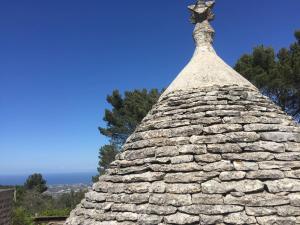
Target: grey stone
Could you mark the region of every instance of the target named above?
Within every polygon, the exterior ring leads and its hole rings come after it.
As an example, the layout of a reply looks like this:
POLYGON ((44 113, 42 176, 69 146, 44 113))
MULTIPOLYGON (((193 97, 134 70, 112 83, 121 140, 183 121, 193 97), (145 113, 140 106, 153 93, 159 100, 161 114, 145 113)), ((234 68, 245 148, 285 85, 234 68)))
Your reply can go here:
POLYGON ((227 204, 242 205, 260 207, 277 206, 282 205, 289 204, 289 198, 286 196, 279 196, 274 194, 264 193, 260 193, 258 194, 248 194, 241 197, 235 197, 231 195, 227 195, 224 199, 224 203, 227 204))
POLYGON ((256 220, 255 217, 246 215, 246 213, 244 212, 239 212, 235 213, 232 213, 224 217, 224 221, 225 223, 234 224, 256 224, 256 220))
POLYGON ((220 124, 216 125, 213 125, 208 127, 204 127, 203 129, 204 133, 211 134, 219 134, 229 132, 239 131, 243 130, 243 127, 241 125, 237 124, 220 124))
POLYGON ((300 143, 289 142, 284 144, 286 149, 286 151, 297 152, 299 152, 300 150, 300 143))
POLYGON ((198 182, 200 183, 208 180, 219 175, 219 172, 207 172, 199 171, 199 172, 181 173, 168 173, 164 178, 165 182, 168 183, 183 183, 198 182))
POLYGON ((207 145, 182 145, 184 146, 179 146, 179 153, 184 154, 196 154, 198 155, 207 153, 206 146, 207 145))
POLYGON ((139 224, 148 225, 158 224, 162 221, 163 217, 155 215, 147 214, 142 214, 138 216, 138 222, 139 224))
POLYGON ((204 154, 202 155, 195 155, 194 157, 196 162, 203 162, 210 163, 219 161, 223 158, 221 158, 221 155, 217 154, 204 154))
POLYGON ((192 162, 194 160, 194 156, 192 155, 183 155, 179 156, 176 156, 171 158, 171 163, 174 164, 178 164, 192 162))
POLYGON ((246 214, 252 216, 256 216, 257 218, 257 216, 261 217, 262 216, 266 216, 273 215, 277 213, 277 209, 273 207, 246 207, 246 214))
POLYGON ((291 206, 280 206, 275 208, 277 209, 277 214, 280 216, 288 217, 289 216, 300 216, 300 209, 299 207, 291 206))
POLYGON ((294 206, 300 207, 300 193, 293 193, 288 195, 290 202, 291 205, 294 206))
POLYGON ((202 169, 202 167, 196 163, 195 162, 191 162, 191 163, 171 164, 153 164, 149 165, 150 169, 156 172, 184 172, 201 171, 202 169))
POLYGON ((295 133, 279 132, 267 132, 265 133, 261 133, 261 136, 262 140, 271 141, 280 142, 284 142, 291 141, 300 142, 300 135, 299 133, 295 133))
POLYGON ((237 144, 234 144, 226 143, 224 144, 208 144, 207 147, 208 152, 215 153, 237 153, 242 152, 242 151, 241 147, 237 144))
POLYGON ((296 218, 294 217, 281 217, 277 216, 273 215, 275 216, 268 216, 260 217, 256 217, 258 224, 263 225, 295 225, 296 223, 296 218))
POLYGON ((235 170, 242 171, 254 171, 258 170, 258 164, 254 162, 237 161, 236 161, 233 162, 233 163, 235 170))
POLYGON ((242 171, 234 171, 230 172, 223 172, 219 175, 219 179, 223 181, 239 180, 243 179, 246 175, 246 173, 242 171))
POLYGON ((203 193, 212 194, 216 194, 214 193, 220 194, 227 193, 232 191, 236 191, 246 193, 263 190, 264 189, 264 185, 261 181, 257 180, 245 180, 228 182, 224 182, 220 183, 216 181, 212 180, 206 182, 201 184, 202 190, 203 193))
POLYGON ((280 143, 273 142, 267 141, 258 141, 260 142, 246 143, 241 143, 240 146, 246 151, 256 151, 254 152, 263 151, 274 152, 278 153, 283 152, 285 151, 285 147, 284 144, 280 143))
POLYGON ((192 204, 191 195, 187 194, 172 194, 166 193, 168 194, 151 194, 149 201, 149 203, 154 204, 160 205, 164 205, 179 206, 190 205, 192 204))
POLYGON ((192 197, 192 203, 195 204, 215 205, 220 205, 224 204, 223 197, 222 195, 215 194, 211 195, 209 194, 197 193, 199 194, 193 194, 192 197))
POLYGON ((233 164, 229 161, 222 160, 222 161, 211 163, 204 166, 203 167, 202 169, 205 171, 210 171, 208 172, 215 171, 229 171, 234 169, 233 164))
POLYGON ((187 214, 181 213, 178 212, 178 213, 172 215, 166 216, 165 217, 165 222, 169 224, 178 224, 182 225, 187 224, 192 224, 198 222, 199 222, 199 216, 192 216, 187 214))
POLYGON ((284 173, 282 171, 278 170, 260 170, 256 171, 251 171, 247 173, 246 178, 251 179, 280 179, 284 178, 284 173))
POLYGON ((169 193, 180 194, 184 194, 197 193, 201 191, 201 187, 200 184, 194 183, 186 184, 182 184, 183 183, 179 184, 167 184, 166 187, 166 192, 169 193))
POLYGON ((208 225, 213 224, 219 224, 223 222, 223 216, 221 215, 208 215, 200 214, 200 223, 201 225, 203 224, 207 225, 206 224, 208 225))
POLYGON ((230 154, 232 153, 227 154, 223 154, 222 157, 223 159, 230 160, 237 160, 254 161, 265 161, 274 159, 274 155, 270 153, 264 152, 253 152, 249 153, 244 153, 230 154))
POLYGON ((300 192, 300 182, 299 180, 289 179, 282 179, 280 180, 270 181, 266 181, 265 184, 266 184, 269 191, 269 192, 273 193, 284 192, 300 192))
POLYGON ((208 215, 218 215, 236 212, 242 211, 244 209, 242 206, 228 205, 192 205, 188 206, 184 206, 179 208, 179 211, 182 212, 197 215, 201 214, 208 215))
POLYGON ((193 136, 190 138, 190 142, 194 144, 211 144, 220 143, 224 143, 230 140, 224 135, 222 134, 217 134, 215 135, 198 136, 193 136))
POLYGON ((254 142, 260 139, 260 135, 254 132, 231 132, 233 133, 229 133, 225 134, 226 138, 228 138, 229 141, 234 142, 254 142))
POLYGON ((299 161, 300 159, 300 152, 290 152, 286 153, 276 154, 275 157, 277 160, 288 161, 299 161))

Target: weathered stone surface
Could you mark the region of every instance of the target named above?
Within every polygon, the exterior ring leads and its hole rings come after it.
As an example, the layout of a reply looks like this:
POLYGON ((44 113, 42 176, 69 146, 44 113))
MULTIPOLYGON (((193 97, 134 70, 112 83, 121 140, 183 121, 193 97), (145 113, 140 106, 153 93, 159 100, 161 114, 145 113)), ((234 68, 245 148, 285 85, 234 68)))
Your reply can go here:
POLYGON ((269 191, 269 192, 273 193, 284 192, 300 192, 300 180, 288 179, 283 179, 279 180, 271 181, 266 181, 265 184, 266 184, 269 191))
POLYGON ((259 140, 260 136, 257 133, 253 132, 231 132, 233 133, 229 133, 225 134, 226 138, 231 142, 254 142, 258 140, 259 140))
POLYGON ((229 161, 222 160, 222 161, 217 162, 208 164, 202 167, 204 168, 201 168, 205 171, 210 171, 208 172, 215 171, 229 171, 234 169, 233 164, 229 161))
POLYGON ((191 183, 189 184, 167 184, 166 187, 166 191, 167 193, 184 194, 197 193, 201 191, 201 187, 200 184, 195 183, 191 183))
POLYGON ((131 225, 204 224, 228 225, 233 224, 250 224, 279 225, 300 224, 300 158, 299 127, 277 107, 270 101, 255 91, 241 87, 221 86, 202 89, 176 92, 162 98, 161 102, 155 106, 136 131, 127 141, 111 166, 93 187, 83 200, 71 214, 66 225, 131 225))
POLYGON ((208 215, 218 215, 236 212, 242 211, 244 208, 240 206, 230 205, 206 205, 202 204, 204 205, 193 205, 180 207, 179 210, 181 212, 197 215, 201 214, 208 215))
POLYGON ((300 135, 299 133, 295 133, 279 132, 268 132, 264 133, 261 133, 261 136, 262 140, 278 142, 286 142, 291 141, 300 142, 300 135))
POLYGON ((219 172, 207 172, 199 171, 199 172, 181 173, 168 173, 164 178, 165 182, 168 183, 185 183, 196 182, 200 182, 200 183, 208 180, 219 175, 219 172))
POLYGON ((184 145, 179 147, 179 153, 184 154, 194 154, 198 155, 207 153, 206 146, 207 145, 184 145))
POLYGON ((280 143, 273 142, 269 141, 258 141, 260 142, 248 143, 241 143, 240 146, 246 151, 250 151, 259 152, 261 151, 274 152, 278 153, 286 151, 285 150, 285 148, 284 144, 280 143))
POLYGON ((286 196, 279 196, 274 194, 264 193, 260 193, 258 194, 249 194, 239 197, 235 197, 231 195, 227 195, 224 199, 224 203, 227 204, 242 205, 251 206, 262 207, 275 206, 289 204, 289 198, 286 196))
POLYGON ((190 205, 192 204, 191 195, 187 194, 170 194, 166 193, 168 194, 151 194, 149 201, 149 203, 153 204, 162 205, 166 205, 179 206, 190 205))
POLYGON ((273 207, 246 207, 246 214, 248 215, 257 217, 273 215, 277 213, 277 209, 273 207))
POLYGON ((237 160, 254 161, 265 161, 274 159, 274 155, 270 153, 264 152, 259 152, 255 153, 247 153, 227 154, 223 154, 222 157, 223 159, 230 160, 237 160))
POLYGON ((236 213, 232 213, 224 217, 224 221, 225 223, 234 224, 256 224, 256 220, 255 217, 246 215, 246 213, 244 212, 240 212, 236 213))
POLYGON ((193 194, 192 197, 192 203, 195 204, 213 205, 220 205, 224 204, 223 196, 221 195, 216 194, 212 195, 200 193, 198 194, 193 194))
POLYGON ((276 207, 278 215, 286 217, 289 216, 300 216, 300 207, 290 206, 278 206, 280 207, 276 207))
POLYGON ((291 205, 294 206, 300 207, 300 193, 293 193, 288 195, 290 202, 291 205))
POLYGON ((251 179, 280 179, 284 178, 284 173, 282 171, 278 170, 260 170, 256 171, 251 171, 247 173, 246 178, 251 179))
POLYGON ((226 143, 224 144, 208 144, 207 147, 208 152, 215 153, 237 153, 242 152, 242 151, 241 147, 237 144, 226 143))
POLYGON ((233 162, 233 163, 235 170, 242 171, 254 171, 258 170, 258 164, 254 162, 237 161, 236 161, 233 162))
POLYGON ((296 223, 296 218, 294 217, 288 217, 270 216, 266 216, 264 217, 256 217, 258 224, 263 225, 277 225, 275 224, 282 225, 295 225, 296 223))
POLYGON ((241 125, 237 124, 219 124, 217 125, 213 125, 208 127, 204 127, 203 129, 204 133, 211 134, 219 134, 228 132, 241 131, 243 130, 243 127, 241 125))
POLYGON ((178 164, 192 162, 194 160, 194 156, 192 155, 183 155, 179 156, 173 157, 170 159, 172 164, 178 164))
POLYGON ((201 184, 202 190, 203 193, 212 194, 220 194, 227 193, 232 191, 236 191, 245 193, 263 190, 264 186, 264 185, 261 181, 257 180, 245 180, 229 182, 224 182, 220 183, 216 181, 212 180, 206 182, 201 184))
POLYGON ((219 175, 219 179, 223 181, 239 180, 243 179, 246 175, 246 173, 242 171, 234 171, 230 172, 223 172, 219 175))
POLYGON ((196 162, 203 162, 210 163, 219 161, 223 158, 221 158, 221 155, 217 154, 204 154, 202 155, 195 155, 194 157, 196 162))
POLYGON ((223 222, 223 216, 221 215, 206 215, 200 214, 200 224, 208 224, 206 225, 215 224, 219 224, 223 222))
POLYGON ((187 224, 192 224, 196 222, 199 222, 199 216, 192 216, 187 214, 181 213, 177 213, 169 216, 166 216, 165 219, 166 223, 171 224, 182 224, 180 225, 187 224))

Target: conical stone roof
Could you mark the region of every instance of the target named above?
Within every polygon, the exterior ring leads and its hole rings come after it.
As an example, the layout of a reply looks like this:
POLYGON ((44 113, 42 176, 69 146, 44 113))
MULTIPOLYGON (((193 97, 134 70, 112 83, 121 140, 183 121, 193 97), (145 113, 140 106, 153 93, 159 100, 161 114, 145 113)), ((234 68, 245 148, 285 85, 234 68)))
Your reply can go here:
POLYGON ((213 16, 211 9, 213 2, 200 1, 195 5, 189 7, 192 12, 192 20, 196 25, 194 33, 197 49, 191 61, 165 92, 123 147, 123 151, 118 155, 105 175, 100 177, 99 181, 93 185, 93 190, 87 193, 84 199, 71 214, 66 225, 126 225, 209 224, 236 224, 287 225, 300 224, 300 127, 278 107, 260 93, 255 87, 227 65, 218 57, 211 46, 213 31, 208 22, 213 16))

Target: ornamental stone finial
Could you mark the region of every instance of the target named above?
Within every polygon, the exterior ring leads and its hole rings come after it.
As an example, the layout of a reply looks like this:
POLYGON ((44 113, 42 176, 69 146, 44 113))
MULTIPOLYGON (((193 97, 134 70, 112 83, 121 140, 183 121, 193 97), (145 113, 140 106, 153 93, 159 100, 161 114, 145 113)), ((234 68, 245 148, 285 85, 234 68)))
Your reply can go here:
POLYGON ((198 0, 196 4, 188 6, 188 7, 191 12, 191 19, 190 19, 193 24, 195 24, 195 29, 193 34, 195 42, 197 46, 206 46, 210 47, 213 42, 213 39, 215 31, 214 30, 211 26, 209 22, 213 20, 214 19, 214 15, 212 11, 215 1, 198 0))

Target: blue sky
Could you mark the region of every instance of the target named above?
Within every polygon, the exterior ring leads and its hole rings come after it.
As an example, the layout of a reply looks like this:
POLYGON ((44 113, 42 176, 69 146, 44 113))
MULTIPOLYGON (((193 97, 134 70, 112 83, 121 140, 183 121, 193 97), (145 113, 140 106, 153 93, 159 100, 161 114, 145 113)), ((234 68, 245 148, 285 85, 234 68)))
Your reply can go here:
MULTIPOLYGON (((105 100, 107 95, 115 89, 126 90, 137 88, 163 88, 169 84, 188 61, 193 52, 194 46, 191 36, 193 27, 188 20, 189 15, 186 6, 194 1, 172 0, 132 0, 128 1, 94 0, 81 1, 77 0, 26 0, 1 0, 0 12, 0 174, 30 173, 34 172, 51 173, 79 172, 96 171, 98 148, 107 141, 99 134, 97 127, 103 124, 102 120, 104 109, 108 106, 105 100)), ((218 0, 215 9, 216 19, 213 23, 216 33, 215 47, 220 56, 231 65, 244 53, 250 52, 255 45, 262 44, 279 48, 288 45, 294 41, 293 34, 294 30, 300 27, 300 0, 253 0, 249 1, 233 0, 218 0)))

